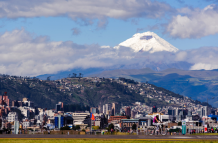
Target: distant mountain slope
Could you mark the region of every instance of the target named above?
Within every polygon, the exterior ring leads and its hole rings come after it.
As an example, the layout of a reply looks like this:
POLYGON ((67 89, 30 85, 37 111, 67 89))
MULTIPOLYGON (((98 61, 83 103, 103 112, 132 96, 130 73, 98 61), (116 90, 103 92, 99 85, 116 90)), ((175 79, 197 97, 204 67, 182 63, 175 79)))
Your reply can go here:
POLYGON ((137 81, 145 82, 147 81, 157 86, 162 87, 169 90, 179 94, 182 95, 190 97, 193 99, 202 101, 203 102, 207 101, 207 98, 209 99, 208 102, 214 106, 214 107, 218 107, 218 71, 216 70, 208 71, 204 70, 198 71, 189 71, 174 69, 169 69, 162 71, 158 72, 147 69, 146 70, 140 69, 142 70, 132 70, 128 69, 130 70, 120 70, 119 74, 116 69, 111 71, 105 71, 97 75, 90 75, 92 76, 107 77, 111 77, 115 78, 119 77, 123 77, 136 80, 137 81), (213 101, 211 98, 214 97, 213 101))

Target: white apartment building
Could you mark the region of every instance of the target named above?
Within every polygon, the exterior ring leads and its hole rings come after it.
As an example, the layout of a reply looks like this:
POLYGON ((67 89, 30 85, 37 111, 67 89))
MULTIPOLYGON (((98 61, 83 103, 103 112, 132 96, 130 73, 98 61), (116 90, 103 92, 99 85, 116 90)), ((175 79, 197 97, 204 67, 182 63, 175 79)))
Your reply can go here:
POLYGON ((109 114, 109 113, 112 109, 112 104, 107 104, 103 105, 103 113, 105 114, 109 114))
POLYGON ((29 116, 29 111, 27 107, 18 107, 18 108, 24 116, 24 117, 28 118, 29 116))
POLYGON ((47 110, 46 109, 45 114, 50 117, 54 117, 54 113, 55 114, 53 110, 47 110))
POLYGON ((23 129, 27 129, 26 128, 31 126, 31 122, 29 121, 23 121, 23 129))
POLYGON ((13 122, 18 120, 18 116, 16 112, 9 112, 8 117, 8 122, 13 122))

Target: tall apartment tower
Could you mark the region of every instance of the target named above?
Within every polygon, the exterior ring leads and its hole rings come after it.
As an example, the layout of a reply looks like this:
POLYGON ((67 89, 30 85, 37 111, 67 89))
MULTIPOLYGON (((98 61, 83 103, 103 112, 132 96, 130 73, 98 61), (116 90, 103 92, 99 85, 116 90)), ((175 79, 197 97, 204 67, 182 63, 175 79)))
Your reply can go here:
POLYGON ((198 112, 199 112, 200 116, 201 117, 209 115, 211 113, 211 109, 209 108, 207 107, 209 106, 204 106, 200 108, 198 112))
POLYGON ((112 105, 110 104, 106 104, 104 105, 103 106, 103 113, 105 114, 109 114, 110 113, 112 109, 112 105))
POLYGON ((112 103, 112 116, 115 116, 116 112, 116 103, 112 103))
POLYGON ((63 102, 58 102, 60 103, 56 104, 55 110, 57 111, 55 112, 62 111, 63 111, 63 102))
POLYGON ((129 107, 127 107, 126 106, 125 111, 126 116, 132 117, 131 116, 131 108, 129 107))
POLYGON ((120 104, 116 103, 112 103, 112 116, 116 116, 115 115, 120 113, 120 107, 121 109, 120 104))
POLYGON ((9 99, 7 95, 7 92, 5 92, 3 96, 2 94, 0 97, 0 105, 10 106, 9 105, 9 99))

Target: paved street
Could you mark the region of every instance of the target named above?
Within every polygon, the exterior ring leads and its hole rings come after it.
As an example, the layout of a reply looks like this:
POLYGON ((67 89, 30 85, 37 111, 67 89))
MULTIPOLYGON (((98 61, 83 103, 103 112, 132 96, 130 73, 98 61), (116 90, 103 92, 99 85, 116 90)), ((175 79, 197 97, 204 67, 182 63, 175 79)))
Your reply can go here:
POLYGON ((160 136, 162 135, 157 136, 153 136, 135 135, 28 135, 30 134, 22 135, 11 135, 3 134, 5 135, 0 135, 0 138, 26 138, 33 139, 54 138, 82 138, 93 138, 110 139, 140 139, 163 140, 174 140, 183 139, 187 140, 200 139, 204 139, 208 140, 209 139, 218 140, 218 136, 214 135, 207 136, 207 135, 202 136, 194 135, 185 135, 169 136, 171 135, 165 136, 160 136))

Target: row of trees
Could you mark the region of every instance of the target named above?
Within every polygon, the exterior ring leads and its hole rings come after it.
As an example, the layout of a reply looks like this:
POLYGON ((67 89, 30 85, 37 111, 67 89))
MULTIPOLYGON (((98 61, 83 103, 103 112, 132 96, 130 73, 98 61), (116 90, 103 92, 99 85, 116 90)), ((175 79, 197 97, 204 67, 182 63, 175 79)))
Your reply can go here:
POLYGON ((78 77, 76 73, 72 73, 72 75, 70 74, 69 73, 68 77, 75 78, 82 78, 83 76, 83 74, 81 73, 79 73, 78 77))

